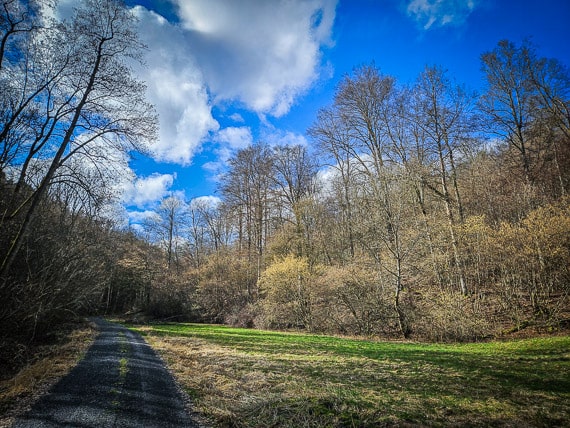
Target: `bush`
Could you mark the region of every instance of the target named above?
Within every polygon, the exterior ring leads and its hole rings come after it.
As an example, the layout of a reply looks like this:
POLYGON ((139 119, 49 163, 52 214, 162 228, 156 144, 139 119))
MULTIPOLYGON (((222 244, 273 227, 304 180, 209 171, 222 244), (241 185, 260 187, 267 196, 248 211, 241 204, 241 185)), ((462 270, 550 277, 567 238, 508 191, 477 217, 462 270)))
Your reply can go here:
POLYGON ((198 284, 196 295, 196 302, 203 318, 206 322, 222 323, 231 318, 232 314, 239 314, 246 306, 255 301, 257 296, 256 279, 256 269, 246 261, 231 254, 212 254, 203 265, 197 270, 198 284))
POLYGON ((305 328, 312 331, 314 327, 313 308, 315 295, 314 282, 319 273, 314 269, 310 268, 307 259, 289 255, 279 259, 272 264, 263 272, 259 281, 259 286, 262 299, 260 303, 260 316, 257 323, 263 324, 267 327, 280 328, 305 328))
POLYGON ((422 293, 414 319, 414 336, 428 341, 449 342, 459 342, 476 341, 488 337, 493 327, 487 313, 480 304, 478 296, 465 296, 460 293, 442 292, 435 291, 422 293))

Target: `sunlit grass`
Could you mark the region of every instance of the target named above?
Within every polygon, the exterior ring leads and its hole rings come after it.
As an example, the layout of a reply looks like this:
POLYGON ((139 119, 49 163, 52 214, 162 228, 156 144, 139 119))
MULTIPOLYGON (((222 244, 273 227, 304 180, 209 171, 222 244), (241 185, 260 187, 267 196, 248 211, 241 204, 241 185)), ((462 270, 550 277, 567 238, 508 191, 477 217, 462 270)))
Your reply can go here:
POLYGON ((260 427, 265 426, 304 426, 461 425, 558 426, 566 424, 570 417, 570 336, 506 342, 456 345, 379 342, 316 335, 285 333, 191 324, 159 324, 137 328, 163 356, 185 389, 193 399, 196 409, 220 426, 260 427))

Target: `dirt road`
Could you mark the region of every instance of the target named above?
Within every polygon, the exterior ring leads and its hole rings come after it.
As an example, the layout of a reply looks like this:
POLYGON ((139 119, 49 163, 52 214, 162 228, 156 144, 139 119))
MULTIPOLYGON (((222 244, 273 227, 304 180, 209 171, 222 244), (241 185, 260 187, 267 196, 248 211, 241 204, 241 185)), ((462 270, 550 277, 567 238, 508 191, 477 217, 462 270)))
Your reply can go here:
POLYGON ((59 427, 64 426, 85 427, 199 427, 185 410, 184 403, 172 377, 155 353, 141 336, 119 325, 95 318, 100 333, 82 361, 45 396, 40 399, 29 412, 25 414, 14 423, 13 427, 59 427))

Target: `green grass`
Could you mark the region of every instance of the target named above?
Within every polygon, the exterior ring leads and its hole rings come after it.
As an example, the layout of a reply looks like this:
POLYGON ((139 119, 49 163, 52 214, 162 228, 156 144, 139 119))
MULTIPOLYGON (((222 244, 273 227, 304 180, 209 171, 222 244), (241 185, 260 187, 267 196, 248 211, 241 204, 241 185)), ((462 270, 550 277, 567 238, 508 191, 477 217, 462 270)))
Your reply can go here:
POLYGON ((449 426, 570 426, 570 337, 541 338, 508 342, 449 345, 367 341, 316 335, 274 332, 194 324, 159 324, 137 328, 163 356, 194 401, 197 410, 210 418, 216 426, 262 427, 269 426, 449 426))

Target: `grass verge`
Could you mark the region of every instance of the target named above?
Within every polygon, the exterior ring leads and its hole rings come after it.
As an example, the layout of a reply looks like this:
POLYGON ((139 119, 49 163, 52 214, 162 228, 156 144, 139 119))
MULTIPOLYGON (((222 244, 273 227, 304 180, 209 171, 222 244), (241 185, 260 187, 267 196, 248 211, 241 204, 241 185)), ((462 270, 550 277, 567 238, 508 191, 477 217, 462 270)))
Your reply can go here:
POLYGON ((430 426, 567 426, 570 416, 570 337, 541 338, 507 342, 450 345, 436 344, 392 343, 344 339, 335 337, 241 329, 219 326, 188 324, 157 324, 143 327, 131 327, 143 334, 151 345, 159 351, 187 393, 193 398, 195 410, 210 419, 215 426, 251 427, 430 426))
POLYGON ((56 339, 51 343, 42 345, 35 348, 29 362, 13 376, 7 379, 0 380, 0 428, 8 427, 13 423, 14 418, 28 410, 35 401, 78 363, 94 340, 98 331, 88 323, 77 324, 73 328, 67 327, 55 335, 56 339))

